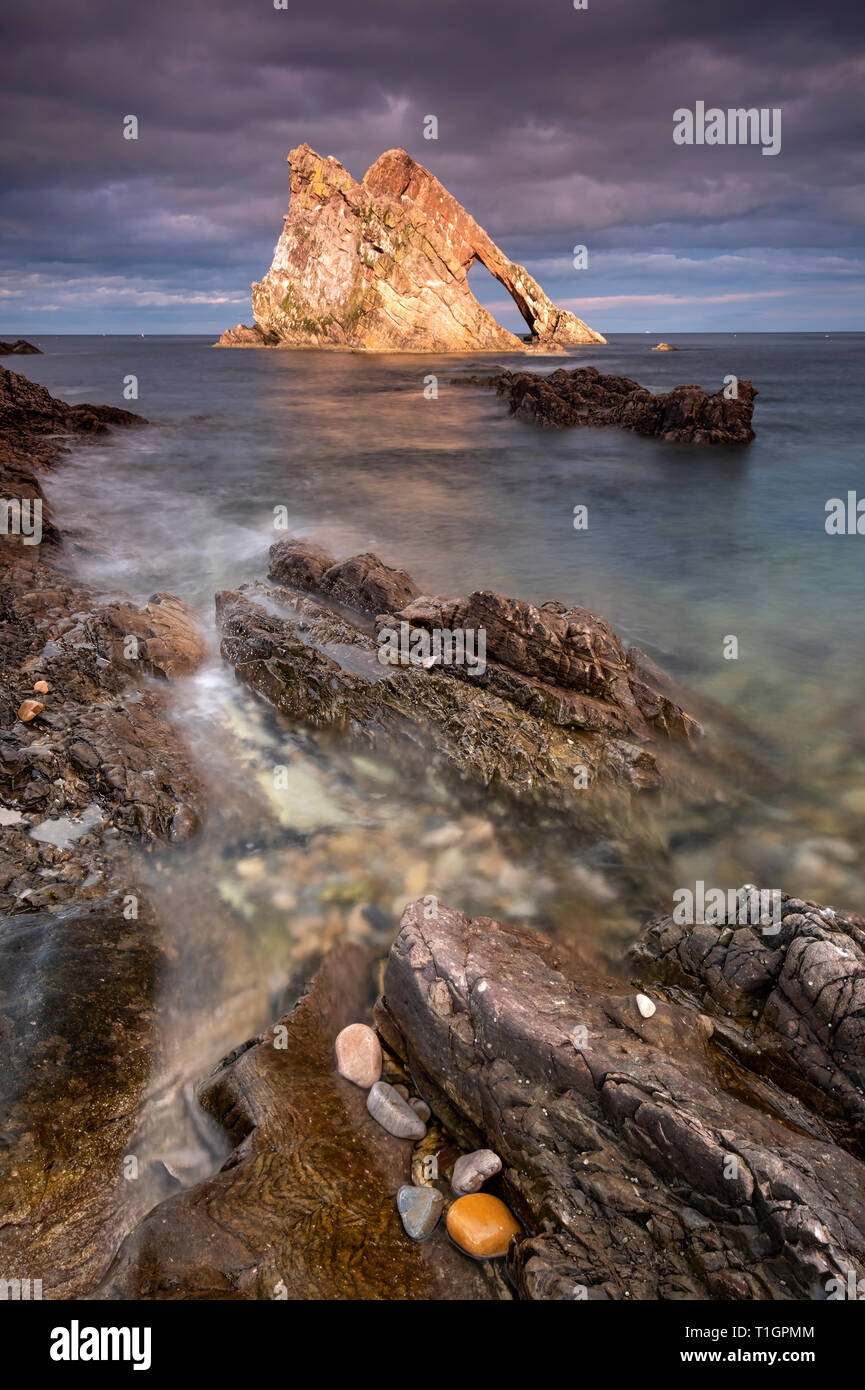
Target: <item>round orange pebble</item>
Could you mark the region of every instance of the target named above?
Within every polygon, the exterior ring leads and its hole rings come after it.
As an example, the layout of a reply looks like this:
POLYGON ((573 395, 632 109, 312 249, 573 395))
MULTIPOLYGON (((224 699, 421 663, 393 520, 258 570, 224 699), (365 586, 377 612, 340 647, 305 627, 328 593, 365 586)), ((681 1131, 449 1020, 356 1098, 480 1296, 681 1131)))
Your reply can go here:
POLYGON ((467 1253, 477 1258, 491 1258, 506 1255, 511 1236, 519 1233, 522 1229, 506 1205, 492 1194, 480 1192, 463 1196, 454 1202, 447 1213, 447 1231, 454 1242, 467 1253))

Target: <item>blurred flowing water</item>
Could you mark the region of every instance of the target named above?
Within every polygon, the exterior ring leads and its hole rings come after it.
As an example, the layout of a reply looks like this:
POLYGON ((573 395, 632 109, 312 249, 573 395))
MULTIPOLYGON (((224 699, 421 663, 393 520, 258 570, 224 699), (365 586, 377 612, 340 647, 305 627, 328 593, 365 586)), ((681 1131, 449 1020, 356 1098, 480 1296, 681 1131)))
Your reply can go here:
MULTIPOLYGON (((369 549, 410 572, 425 592, 463 593, 484 586, 539 602, 552 598, 594 609, 692 688, 729 707, 762 738, 766 756, 765 817, 703 844, 674 848, 669 897, 647 882, 644 913, 670 906, 673 889, 700 879, 727 887, 752 880, 862 911, 865 790, 863 536, 829 537, 824 527, 826 499, 864 488, 861 387, 865 335, 677 335, 677 353, 651 353, 652 337, 625 334, 566 358, 446 357, 214 349, 203 338, 41 338, 44 355, 23 362, 24 372, 67 400, 118 404, 147 416, 152 428, 73 453, 46 485, 63 533, 75 544, 80 576, 108 592, 173 592, 197 605, 212 633, 214 592, 265 575, 275 507, 286 508, 290 534, 309 535, 338 556, 369 549), (690 382, 715 390, 730 373, 758 386, 754 444, 739 450, 665 444, 614 430, 544 431, 514 421, 493 394, 451 384, 451 377, 495 370, 498 364, 543 371, 590 362, 656 390, 690 382), (577 503, 589 507, 588 531, 572 528, 577 503), (123 401, 123 380, 138 377, 139 400, 123 401), (724 660, 724 638, 738 637, 739 660, 724 660), (424 398, 424 379, 438 379, 438 399, 424 398)), ((182 1088, 278 1013, 291 990, 332 942, 347 935, 387 949, 405 901, 427 892, 463 909, 522 921, 575 938, 593 956, 615 962, 641 923, 604 853, 491 818, 484 795, 455 797, 432 775, 420 781, 331 737, 297 731, 243 690, 219 661, 214 653, 204 672, 175 688, 176 711, 211 796, 208 823, 195 845, 151 855, 147 870, 163 923, 169 965, 160 1002, 162 1041, 148 1145, 172 1156, 173 1181, 190 1182, 216 1160, 219 1142, 200 1131, 182 1088), (273 766, 286 767, 287 791, 274 793, 273 766)))

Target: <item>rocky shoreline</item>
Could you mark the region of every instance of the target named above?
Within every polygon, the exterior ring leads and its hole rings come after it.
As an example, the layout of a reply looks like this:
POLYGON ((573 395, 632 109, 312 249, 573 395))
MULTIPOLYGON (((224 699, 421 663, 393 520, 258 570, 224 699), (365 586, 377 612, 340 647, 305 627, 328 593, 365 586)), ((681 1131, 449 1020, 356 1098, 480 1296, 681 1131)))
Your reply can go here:
MULTIPOLYGON (((158 921, 138 880, 141 850, 194 837, 207 812, 202 782, 169 717, 165 683, 194 672, 206 653, 195 615, 177 596, 156 594, 141 608, 78 583, 38 481, 70 445, 146 423, 122 410, 60 403, 42 389, 0 368, 0 490, 20 522, 39 505, 40 539, 7 525, 0 550, 0 1031, 8 1060, 0 1087, 0 1252, 14 1276, 43 1279, 45 1298, 152 1299, 788 1300, 831 1297, 835 1282, 865 1275, 865 1067, 860 1020, 865 962, 865 920, 780 893, 775 922, 652 919, 631 948, 627 973, 616 979, 548 935, 461 912, 430 893, 409 902, 388 955, 352 942, 332 946, 294 1009, 232 1052, 199 1087, 199 1100, 234 1145, 220 1171, 147 1210, 130 1203, 122 1165, 153 1061, 155 993, 163 963, 158 921), (48 1016, 53 1031, 31 1036, 32 1019, 48 1016)), ((410 575, 367 553, 339 560, 308 542, 285 538, 271 548, 269 578, 216 596, 223 657, 241 681, 292 722, 398 758, 409 777, 431 768, 502 800, 507 817, 539 816, 562 836, 634 850, 669 874, 655 822, 662 797, 678 805, 681 826, 707 833, 758 794, 763 769, 732 719, 691 695, 594 613, 552 601, 538 606, 482 589, 460 598, 422 595, 410 575), (718 798, 719 770, 741 770, 735 807, 718 798)))
POLYGON ((145 609, 105 600, 73 578, 58 528, 42 492, 40 477, 60 460, 68 447, 104 439, 109 430, 143 426, 140 418, 110 407, 68 406, 26 379, 0 368, 0 493, 6 506, 6 529, 0 537, 0 880, 0 1028, 6 1060, 0 1085, 0 1244, 4 1269, 18 1277, 42 1278, 46 1297, 75 1296, 91 1285, 117 1242, 123 1155, 152 1059, 152 1006, 159 964, 156 924, 140 885, 136 853, 147 845, 192 834, 204 809, 195 771, 169 720, 159 681, 194 668, 205 650, 192 613, 171 596, 157 595, 145 609), (38 682, 38 712, 24 723, 18 715, 38 682), (26 534, 13 524, 25 515, 39 519, 41 538, 26 534), (53 1030, 33 1040, 33 1015, 52 1018, 53 1030))

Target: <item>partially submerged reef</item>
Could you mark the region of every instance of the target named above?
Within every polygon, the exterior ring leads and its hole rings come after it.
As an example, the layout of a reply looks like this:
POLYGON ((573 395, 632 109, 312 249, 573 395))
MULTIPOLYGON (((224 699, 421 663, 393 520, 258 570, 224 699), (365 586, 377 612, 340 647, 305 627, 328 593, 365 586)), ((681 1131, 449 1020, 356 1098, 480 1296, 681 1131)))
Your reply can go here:
MULTIPOLYGON (((5 1052, 0 1135, 0 1244, 4 1268, 45 1280, 44 1298, 167 1299, 775 1300, 825 1298, 865 1274, 865 920, 779 891, 774 917, 694 921, 656 914, 640 932, 618 974, 582 957, 566 939, 465 912, 431 894, 411 895, 385 963, 373 947, 343 940, 327 952, 306 991, 276 1023, 234 1049, 199 1086, 200 1105, 223 1126, 233 1149, 218 1171, 149 1209, 120 1198, 122 1161, 151 1070, 155 991, 163 961, 156 913, 137 884, 134 849, 194 837, 208 810, 200 774, 169 717, 165 683, 196 670, 206 650, 195 614, 176 595, 156 594, 142 607, 79 584, 38 480, 70 444, 145 423, 122 411, 66 404, 0 368, 0 486, 20 524, 3 535, 0 629, 0 1034, 5 1052), (48 1010, 54 1027, 31 1040, 31 1020, 48 1010)), ((762 794, 768 774, 746 732, 721 710, 694 696, 594 613, 555 602, 534 604, 482 589, 460 598, 424 595, 409 574, 368 553, 339 560, 309 541, 284 537, 271 547, 269 577, 216 596, 222 654, 242 682, 293 724, 398 759, 408 782, 433 765, 454 782, 484 788, 509 818, 536 817, 554 833, 635 853, 671 880, 658 806, 677 806, 681 829, 708 837, 762 794), (735 768, 738 800, 719 795, 721 769, 735 768)))
POLYGON ((500 326, 475 298, 468 285, 468 273, 476 261, 485 266, 511 296, 528 327, 530 348, 549 351, 606 340, 573 314, 553 304, 523 266, 513 263, 435 177, 400 148, 384 152, 357 183, 337 159, 319 155, 305 143, 289 152, 291 198, 287 217, 266 277, 252 286, 253 327, 239 325, 223 334, 217 346, 339 347, 370 351, 525 351, 526 343, 500 326))
POLYGON ((505 370, 491 376, 454 377, 454 384, 489 388, 508 401, 510 413, 521 420, 552 428, 612 426, 678 443, 739 445, 749 443, 755 436, 751 423, 757 391, 748 379, 731 381, 724 389, 710 394, 697 385, 682 385, 656 395, 630 378, 602 375, 594 365, 569 370, 561 368, 547 375, 505 370))

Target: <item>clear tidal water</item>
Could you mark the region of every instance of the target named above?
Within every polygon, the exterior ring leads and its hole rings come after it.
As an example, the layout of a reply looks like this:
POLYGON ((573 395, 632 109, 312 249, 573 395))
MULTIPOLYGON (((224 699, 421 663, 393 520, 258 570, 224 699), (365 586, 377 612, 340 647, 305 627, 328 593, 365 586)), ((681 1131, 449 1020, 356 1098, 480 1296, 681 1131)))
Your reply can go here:
MULTIPOLYGON (((212 629, 213 593, 265 574, 275 508, 286 508, 290 533, 309 535, 338 557, 368 549, 410 572, 425 592, 463 593, 484 586, 539 602, 553 598, 594 609, 688 685, 727 706, 763 738, 768 762, 765 818, 675 857, 671 888, 701 879, 727 887, 751 880, 865 912, 864 536, 828 536, 826 500, 865 490, 862 445, 864 335, 676 335, 677 353, 653 354, 649 335, 616 335, 606 347, 578 349, 570 358, 448 357, 212 349, 208 338, 40 337, 45 355, 21 361, 22 371, 68 401, 120 404, 149 418, 151 427, 72 454, 46 485, 84 580, 143 600, 162 589, 195 603, 212 629), (494 371, 498 364, 538 371, 589 363, 657 390, 688 382, 716 390, 730 373, 757 385, 756 442, 741 450, 671 445, 613 430, 545 431, 517 422, 493 394, 450 384, 452 376, 494 371), (588 530, 573 530, 575 505, 588 506, 588 530), (124 401, 123 382, 138 377, 139 399, 124 401), (724 639, 738 638, 738 660, 724 659, 724 639), (438 378, 438 399, 424 398, 424 379, 438 378), (780 806, 774 777, 795 791, 780 806)), ((196 845, 150 856, 148 871, 162 910, 171 963, 161 1006, 163 1053, 153 1087, 165 1092, 162 1146, 173 1144, 189 1181, 211 1162, 179 1117, 182 1086, 276 1014, 286 987, 346 934, 387 948, 405 901, 429 891, 453 905, 575 936, 592 955, 614 962, 641 923, 596 855, 490 822, 482 795, 459 804, 433 778, 409 784, 384 758, 368 759, 329 736, 302 734, 246 693, 214 658, 201 674, 175 688, 176 711, 210 792, 209 822, 196 845), (288 766, 288 791, 274 795, 272 768, 288 766)))

